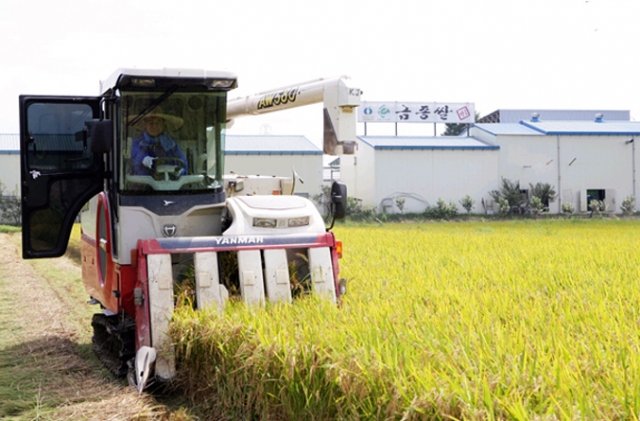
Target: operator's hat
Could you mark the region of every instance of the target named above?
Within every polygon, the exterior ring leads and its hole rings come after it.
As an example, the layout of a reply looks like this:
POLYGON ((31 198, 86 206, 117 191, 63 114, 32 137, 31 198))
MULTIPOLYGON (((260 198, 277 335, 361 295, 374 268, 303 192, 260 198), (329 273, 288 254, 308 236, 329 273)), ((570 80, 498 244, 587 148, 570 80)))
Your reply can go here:
MULTIPOLYGON (((138 130, 143 130, 143 122, 144 118, 153 117, 158 117, 163 119, 165 123, 165 127, 169 130, 172 131, 180 129, 183 125, 184 121, 182 118, 164 113, 162 107, 158 106, 155 108, 134 124, 134 128, 138 130)), ((131 115, 127 119, 129 123, 134 120, 138 117, 138 113, 131 115)))

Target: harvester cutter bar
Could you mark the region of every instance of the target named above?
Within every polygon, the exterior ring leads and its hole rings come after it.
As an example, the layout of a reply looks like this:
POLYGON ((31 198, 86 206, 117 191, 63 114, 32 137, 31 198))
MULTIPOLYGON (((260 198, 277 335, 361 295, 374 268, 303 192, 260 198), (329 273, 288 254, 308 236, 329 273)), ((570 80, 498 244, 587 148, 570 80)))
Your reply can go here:
POLYGON ((167 334, 168 326, 174 308, 171 263, 171 254, 190 253, 194 254, 194 265, 197 307, 201 309, 212 307, 221 312, 228 298, 228 291, 220 281, 218 267, 218 252, 237 251, 239 283, 243 302, 252 305, 263 305, 265 300, 291 302, 291 284, 286 249, 306 249, 311 283, 314 294, 326 297, 336 304, 338 295, 338 263, 335 249, 336 241, 332 232, 321 234, 260 235, 172 238, 138 240, 137 261, 139 286, 146 298, 144 311, 136 311, 137 328, 136 343, 138 349, 142 346, 152 346, 157 353, 156 376, 162 379, 169 379, 175 376, 175 366, 173 346, 167 334))

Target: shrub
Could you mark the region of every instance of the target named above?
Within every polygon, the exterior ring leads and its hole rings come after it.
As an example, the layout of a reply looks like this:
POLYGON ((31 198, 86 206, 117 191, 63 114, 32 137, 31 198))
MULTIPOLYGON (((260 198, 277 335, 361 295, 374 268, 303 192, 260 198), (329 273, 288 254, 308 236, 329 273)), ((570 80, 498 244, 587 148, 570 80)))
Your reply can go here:
POLYGON ((347 200, 347 205, 346 214, 349 215, 360 213, 362 209, 361 208, 361 201, 358 199, 354 197, 348 197, 347 200))
POLYGON ((472 209, 474 208, 475 201, 471 196, 467 194, 464 198, 462 198, 459 202, 464 209, 466 210, 467 214, 470 214, 472 209))
POLYGON ((377 215, 377 208, 374 206, 364 206, 360 211, 360 212, 364 217, 368 219, 375 218, 377 215))
POLYGON ((562 212, 567 215, 569 215, 573 214, 575 210, 575 206, 570 202, 563 202, 562 205, 562 212))
POLYGON ((15 225, 20 225, 21 221, 21 206, 20 193, 17 186, 9 195, 5 196, 5 186, 0 179, 0 215, 4 220, 9 221, 15 225))
POLYGON ((510 212, 511 208, 510 204, 509 204, 508 200, 502 197, 497 198, 498 209, 501 214, 506 214, 510 212))
POLYGON ((545 209, 545 207, 542 201, 539 197, 533 195, 529 201, 529 207, 530 211, 533 215, 537 215, 545 209))
POLYGON ((599 216, 604 212, 607 210, 607 206, 605 202, 600 200, 592 199, 589 204, 589 208, 591 211, 593 216, 594 214, 598 216, 599 216))
POLYGON ((395 203, 401 213, 403 213, 404 206, 406 201, 406 198, 404 197, 398 197, 395 199, 395 203))
POLYGON ((323 215, 329 215, 331 211, 331 187, 326 185, 322 185, 320 194, 312 195, 311 199, 321 207, 323 215))
POLYGON ((362 200, 354 197, 347 197, 347 204, 346 215, 350 216, 350 219, 354 221, 372 221, 377 220, 379 215, 376 206, 362 206, 362 200))
POLYGON ((635 199, 634 195, 629 195, 622 201, 621 208, 622 212, 626 215, 630 215, 634 213, 635 209, 635 199))
POLYGON ((428 206, 425 211, 425 216, 436 219, 444 219, 448 220, 457 215, 458 211, 456 204, 451 200, 448 205, 442 198, 439 198, 437 202, 436 206, 428 206))

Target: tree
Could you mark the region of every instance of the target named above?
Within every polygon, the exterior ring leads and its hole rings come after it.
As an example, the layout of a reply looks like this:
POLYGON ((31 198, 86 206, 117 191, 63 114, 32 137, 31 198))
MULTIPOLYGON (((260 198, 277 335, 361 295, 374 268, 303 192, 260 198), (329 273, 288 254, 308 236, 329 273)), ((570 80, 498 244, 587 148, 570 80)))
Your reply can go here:
MULTIPOLYGON (((465 130, 469 127, 469 123, 445 123, 446 128, 444 133, 443 131, 443 136, 457 136, 461 134, 465 130)), ((476 112, 474 122, 479 119, 479 114, 480 113, 476 112)))
POLYGON ((502 199, 508 205, 510 213, 525 213, 528 207, 528 201, 525 194, 520 187, 519 181, 513 182, 503 177, 501 177, 502 185, 498 190, 494 190, 488 193, 499 205, 502 199))
POLYGON ((468 125, 469 124, 463 123, 446 123, 446 128, 444 132, 443 131, 443 136, 457 136, 459 135, 467 129, 468 125))
POLYGON ((548 183, 538 183, 534 186, 533 184, 529 183, 530 189, 530 194, 532 198, 536 197, 540 200, 543 205, 544 209, 541 210, 548 210, 549 204, 550 202, 555 200, 556 196, 556 192, 553 186, 548 183))
POLYGON ((469 195, 467 194, 464 198, 459 201, 459 202, 466 211, 468 215, 474 207, 475 200, 469 195))

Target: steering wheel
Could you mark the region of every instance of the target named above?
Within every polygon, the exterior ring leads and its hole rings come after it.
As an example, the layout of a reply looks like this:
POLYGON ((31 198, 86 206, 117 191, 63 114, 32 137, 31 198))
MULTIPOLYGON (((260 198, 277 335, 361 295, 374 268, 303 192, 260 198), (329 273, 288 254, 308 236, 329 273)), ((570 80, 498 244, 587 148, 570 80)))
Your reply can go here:
POLYGON ((169 179, 169 174, 172 173, 178 177, 186 165, 185 161, 180 158, 172 157, 160 157, 155 159, 155 170, 156 174, 164 174, 165 181, 169 179), (173 161, 178 163, 177 165, 173 163, 169 164, 164 164, 173 161))

